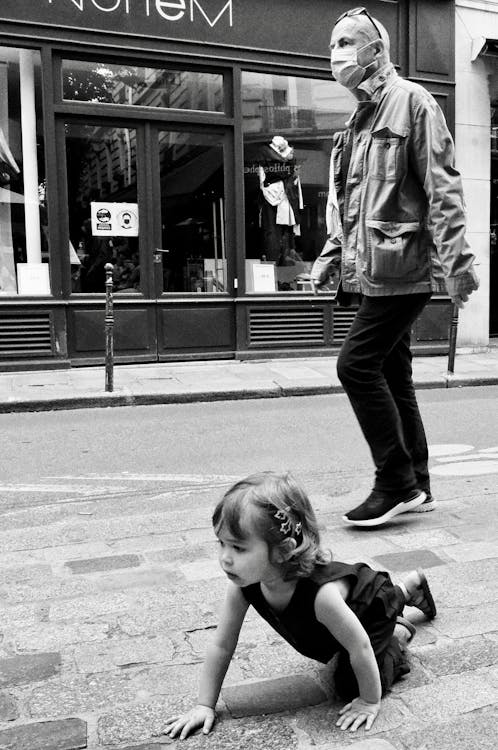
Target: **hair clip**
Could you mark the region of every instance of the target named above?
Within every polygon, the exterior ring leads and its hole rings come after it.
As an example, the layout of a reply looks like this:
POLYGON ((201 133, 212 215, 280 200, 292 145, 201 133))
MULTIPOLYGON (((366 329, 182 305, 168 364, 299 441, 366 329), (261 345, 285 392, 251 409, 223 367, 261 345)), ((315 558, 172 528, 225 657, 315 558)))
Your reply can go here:
POLYGON ((293 525, 291 518, 289 514, 291 510, 290 506, 286 506, 284 509, 280 509, 273 515, 277 520, 282 521, 280 528, 280 532, 285 535, 289 535, 295 536, 299 535, 302 531, 302 523, 298 522, 293 525))

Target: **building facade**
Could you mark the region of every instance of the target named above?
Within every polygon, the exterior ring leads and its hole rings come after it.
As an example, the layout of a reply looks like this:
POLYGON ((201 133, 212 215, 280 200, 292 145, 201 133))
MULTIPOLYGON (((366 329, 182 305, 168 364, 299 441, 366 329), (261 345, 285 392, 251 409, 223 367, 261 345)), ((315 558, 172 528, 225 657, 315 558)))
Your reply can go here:
MULTIPOLYGON (((351 95, 331 79, 328 47, 333 21, 352 4, 327 0, 251 0, 19 0, 1 0, 0 17, 0 368, 67 366, 101 363, 104 356, 105 265, 113 264, 116 362, 327 354, 339 348, 355 311, 333 304, 334 279, 328 292, 313 296, 308 271, 324 242, 329 158, 333 133, 342 128, 355 103, 351 95)), ((436 96, 453 130, 455 109, 455 5, 448 0, 380 0, 367 3, 368 10, 383 22, 391 35, 392 59, 401 74, 427 87, 436 96)), ((438 353, 446 349, 451 307, 447 297, 435 296, 414 328, 415 350, 438 353)))
POLYGON ((498 337, 498 79, 498 3, 485 0, 456 0, 456 107, 455 112, 457 165, 462 173, 468 213, 468 239, 477 257, 481 287, 473 296, 472 301, 460 316, 460 329, 459 342, 474 349, 487 347, 490 336, 498 337))

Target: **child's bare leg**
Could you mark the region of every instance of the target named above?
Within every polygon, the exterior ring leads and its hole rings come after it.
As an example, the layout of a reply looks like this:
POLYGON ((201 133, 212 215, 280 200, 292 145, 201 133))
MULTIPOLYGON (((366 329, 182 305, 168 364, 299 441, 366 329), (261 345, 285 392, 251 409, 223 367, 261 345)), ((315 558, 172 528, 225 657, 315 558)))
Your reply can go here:
POLYGON ((436 615, 436 607, 428 584, 424 573, 420 570, 414 570, 407 575, 399 585, 405 596, 405 601, 406 605, 418 608, 429 619, 433 619, 436 615))
POLYGON ((398 621, 394 629, 393 635, 397 640, 399 644, 401 651, 405 651, 408 644, 413 638, 414 633, 406 627, 406 625, 398 621))

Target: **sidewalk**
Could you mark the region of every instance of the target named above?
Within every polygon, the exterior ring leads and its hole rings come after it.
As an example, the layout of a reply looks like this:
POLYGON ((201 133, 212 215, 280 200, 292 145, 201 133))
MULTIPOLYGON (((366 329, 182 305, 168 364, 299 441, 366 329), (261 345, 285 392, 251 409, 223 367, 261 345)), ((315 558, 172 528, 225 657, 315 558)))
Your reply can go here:
MULTIPOLYGON (((65 409, 258 398, 274 398, 287 396, 324 394, 343 391, 336 374, 336 357, 271 359, 269 354, 269 359, 248 361, 228 360, 130 365, 114 365, 114 391, 105 392, 105 366, 59 370, 13 372, 0 373, 0 413, 65 409)), ((491 347, 481 353, 475 353, 462 349, 457 351, 453 376, 447 375, 447 356, 414 357, 413 366, 415 383, 418 388, 440 388, 490 384, 498 384, 498 347, 491 347)))
POLYGON ((389 524, 366 531, 345 526, 340 516, 358 502, 367 488, 360 474, 349 475, 345 494, 331 494, 331 475, 307 475, 324 545, 345 562, 365 561, 376 569, 389 570, 397 582, 408 569, 424 567, 438 607, 437 619, 429 623, 411 608, 407 613, 418 630, 410 649, 411 671, 383 701, 382 712, 371 731, 341 732, 335 726, 342 703, 333 691, 333 664, 324 666, 300 656, 252 611, 248 615, 218 703, 219 722, 212 734, 175 742, 164 735, 166 717, 182 712, 195 703, 202 659, 216 623, 227 582, 215 557, 210 516, 214 504, 233 479, 228 476, 131 476, 127 473, 40 478, 35 486, 20 480, 15 494, 4 492, 0 509, 0 748, 7 750, 295 750, 496 750, 496 720, 498 716, 498 557, 497 487, 491 475, 473 476, 471 488, 457 474, 460 464, 457 454, 453 474, 436 474, 434 487, 439 503, 434 513, 406 513, 389 524))

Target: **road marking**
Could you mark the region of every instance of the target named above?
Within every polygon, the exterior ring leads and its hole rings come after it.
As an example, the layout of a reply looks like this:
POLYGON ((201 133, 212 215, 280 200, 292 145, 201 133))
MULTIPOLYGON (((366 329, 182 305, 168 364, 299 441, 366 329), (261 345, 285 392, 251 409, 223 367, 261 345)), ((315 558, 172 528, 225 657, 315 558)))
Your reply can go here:
POLYGON ((441 464, 431 467, 431 474, 442 476, 474 476, 498 473, 498 447, 493 447, 476 450, 474 446, 458 444, 442 444, 429 446, 429 455, 441 464))
POLYGON ((436 457, 442 455, 444 456, 455 455, 467 452, 474 450, 474 446, 470 445, 462 444, 435 444, 429 446, 429 453, 430 457, 436 457))
POLYGON ((481 460, 481 461, 470 462, 463 464, 447 464, 432 468, 430 473, 442 476, 475 476, 483 474, 487 474, 498 473, 498 461, 481 460))
POLYGON ((53 476, 49 478, 54 479, 63 479, 88 480, 86 481, 98 480, 143 481, 185 482, 193 484, 204 484, 208 482, 219 482, 226 483, 233 482, 239 479, 239 476, 213 474, 209 475, 177 474, 131 474, 126 472, 115 474, 104 474, 73 476, 69 475, 53 476))
MULTIPOLYGON (((458 456, 458 462, 467 461, 473 461, 481 459, 498 459, 498 452, 496 453, 474 453, 458 456)), ((441 463, 446 463, 455 461, 455 456, 449 457, 437 457, 436 460, 441 463)))
MULTIPOLYGON (((95 487, 81 486, 79 487, 72 485, 21 484, 23 485, 4 484, 0 484, 0 492, 10 492, 17 493, 21 492, 36 493, 70 493, 82 495, 92 495, 110 493, 116 492, 116 487, 95 487)), ((121 492, 126 488, 120 488, 121 492)))

